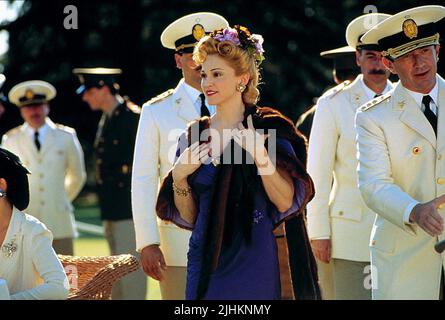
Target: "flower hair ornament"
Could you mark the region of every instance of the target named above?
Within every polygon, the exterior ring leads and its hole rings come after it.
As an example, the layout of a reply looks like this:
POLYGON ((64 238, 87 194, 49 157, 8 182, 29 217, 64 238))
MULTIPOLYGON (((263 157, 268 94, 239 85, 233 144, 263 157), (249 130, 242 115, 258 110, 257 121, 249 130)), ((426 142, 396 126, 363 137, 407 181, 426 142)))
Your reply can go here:
POLYGON ((256 62, 258 66, 265 60, 264 53, 265 52, 262 45, 264 41, 263 37, 258 34, 252 34, 245 26, 235 25, 233 29, 229 27, 213 31, 209 36, 219 42, 228 41, 245 50, 252 56, 254 57, 256 62))

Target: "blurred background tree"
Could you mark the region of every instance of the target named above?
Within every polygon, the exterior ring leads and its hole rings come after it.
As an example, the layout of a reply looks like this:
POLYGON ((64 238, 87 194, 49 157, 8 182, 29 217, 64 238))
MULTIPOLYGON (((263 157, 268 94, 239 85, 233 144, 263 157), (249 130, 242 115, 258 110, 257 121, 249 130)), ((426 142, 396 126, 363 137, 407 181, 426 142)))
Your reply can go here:
MULTIPOLYGON (((53 0, 43 1, 25 0, 18 19, 0 26, 0 30, 7 30, 9 34, 9 50, 1 59, 7 79, 4 89, 5 93, 15 84, 23 80, 40 79, 51 82, 58 90, 57 98, 53 101, 51 116, 54 120, 75 128, 84 145, 93 141, 99 114, 92 112, 74 92, 78 84, 71 71, 74 67, 86 67, 101 66, 122 68, 124 73, 120 81, 123 93, 139 104, 160 93, 175 86, 180 77, 180 71, 175 68, 173 52, 162 47, 159 38, 162 31, 170 22, 185 14, 200 11, 210 11, 218 13, 227 18, 230 24, 240 24, 248 26, 253 32, 262 34, 265 39, 266 60, 263 64, 263 80, 260 105, 274 106, 294 120, 332 83, 331 60, 320 59, 319 52, 340 46, 345 44, 344 34, 347 24, 354 18, 362 14, 368 3, 351 0, 336 1, 308 0, 274 2, 261 0, 253 2, 238 0, 223 2, 200 0, 177 1, 165 0, 111 0, 105 1, 53 0), (63 22, 66 16, 63 9, 68 5, 75 5, 78 11, 78 29, 65 29, 63 22)), ((407 0, 402 3, 386 0, 379 0, 375 5, 379 12, 393 13, 422 4, 430 4, 430 1, 407 0)), ((18 111, 8 105, 8 114, 0 123, 0 135, 21 122, 18 111)))
MULTIPOLYGON (((39 79, 51 82, 58 89, 58 94, 51 104, 51 117, 54 121, 76 128, 87 158, 91 158, 93 142, 100 114, 93 111, 74 93, 79 84, 71 72, 74 67, 117 67, 125 70, 120 80, 121 92, 140 105, 152 97, 174 87, 182 75, 175 66, 173 51, 163 48, 160 42, 160 34, 169 23, 186 14, 201 11, 211 11, 223 15, 231 25, 241 24, 250 28, 252 32, 262 34, 265 39, 266 60, 262 65, 261 105, 274 106, 295 121, 327 87, 332 85, 331 60, 320 58, 319 52, 345 45, 345 28, 350 21, 363 13, 368 3, 352 0, 326 2, 321 0, 305 0, 273 2, 262 0, 252 1, 236 0, 222 2, 203 0, 110 0, 104 1, 56 0, 24 0, 16 21, 0 24, 0 30, 9 31, 9 49, 0 59, 7 78, 3 90, 6 94, 11 87, 21 81, 39 79), (78 15, 78 29, 65 29, 64 21, 68 14, 64 13, 66 5, 75 5, 78 15)), ((393 13, 422 4, 430 4, 430 1, 406 0, 402 3, 388 0, 379 0, 374 4, 378 12, 393 13)), ((8 105, 6 114, 0 119, 0 135, 23 122, 16 106, 8 105)), ((18 0, 7 0, 12 4, 18 0)))

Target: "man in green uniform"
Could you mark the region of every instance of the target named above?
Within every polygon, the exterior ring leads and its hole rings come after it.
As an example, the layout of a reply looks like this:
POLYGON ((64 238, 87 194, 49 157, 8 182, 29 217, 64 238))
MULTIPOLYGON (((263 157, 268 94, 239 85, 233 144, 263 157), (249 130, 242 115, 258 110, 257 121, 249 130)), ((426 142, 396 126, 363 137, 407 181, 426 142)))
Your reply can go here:
MULTIPOLYGON (((116 80, 117 76, 123 72, 119 69, 99 68, 77 68, 72 71, 77 75, 81 84, 77 91, 92 110, 99 110, 103 113, 99 124, 94 145, 96 156, 96 178, 100 209, 106 237, 112 255, 130 253, 137 256, 131 206, 131 181, 133 153, 140 111, 139 107, 123 98, 119 93, 119 86, 116 80)), ((113 287, 112 299, 145 299, 146 293, 146 278, 141 269, 125 277, 113 287)))

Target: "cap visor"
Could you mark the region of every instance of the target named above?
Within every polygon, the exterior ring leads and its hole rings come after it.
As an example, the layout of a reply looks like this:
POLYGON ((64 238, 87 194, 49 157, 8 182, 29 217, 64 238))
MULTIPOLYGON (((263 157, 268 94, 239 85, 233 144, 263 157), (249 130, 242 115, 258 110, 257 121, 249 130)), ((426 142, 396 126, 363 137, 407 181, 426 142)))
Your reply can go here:
POLYGON ((18 105, 19 108, 34 106, 45 104, 47 104, 49 101, 45 99, 36 99, 38 100, 34 100, 28 101, 22 104, 18 105))

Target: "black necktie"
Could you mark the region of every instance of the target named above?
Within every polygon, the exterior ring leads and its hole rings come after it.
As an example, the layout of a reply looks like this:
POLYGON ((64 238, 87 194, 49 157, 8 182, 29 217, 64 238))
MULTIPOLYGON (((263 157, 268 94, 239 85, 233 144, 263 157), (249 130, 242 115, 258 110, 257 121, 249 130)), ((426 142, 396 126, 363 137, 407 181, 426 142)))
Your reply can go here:
POLYGON ((374 98, 376 98, 382 95, 383 94, 376 94, 375 93, 374 98))
POLYGON ((39 140, 39 133, 37 129, 34 134, 34 142, 38 151, 40 151, 41 145, 40 141, 39 140))
POLYGON ((432 99, 429 95, 425 95, 422 99, 422 103, 425 107, 424 114, 427 119, 431 125, 436 135, 437 135, 437 117, 435 113, 430 109, 430 103, 432 100, 432 99))
POLYGON ((201 102, 201 117, 206 116, 210 116, 210 113, 205 103, 205 96, 204 94, 200 94, 201 102))

